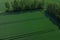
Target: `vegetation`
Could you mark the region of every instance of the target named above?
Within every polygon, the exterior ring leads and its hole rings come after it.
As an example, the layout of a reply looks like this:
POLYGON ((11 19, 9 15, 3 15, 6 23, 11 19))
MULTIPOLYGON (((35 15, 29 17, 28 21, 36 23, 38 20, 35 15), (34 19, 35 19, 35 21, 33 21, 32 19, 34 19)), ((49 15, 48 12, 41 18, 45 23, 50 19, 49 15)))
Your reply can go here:
POLYGON ((42 3, 39 0, 33 0, 33 1, 31 0, 31 3, 30 4, 28 3, 26 4, 27 1, 24 0, 15 0, 11 2, 7 2, 5 3, 5 6, 7 8, 7 11, 21 11, 21 10, 27 10, 28 9, 28 10, 32 10, 32 9, 42 9, 43 7, 42 3), (28 5, 27 5, 28 4, 28 5), (10 9, 11 9, 11 10, 10 9), (12 10, 13 9, 13 10, 12 10))
MULTIPOLYGON (((58 26, 56 25, 54 24, 56 23, 52 23, 53 21, 47 17, 46 17, 45 13, 45 9, 41 11, 39 10, 40 11, 34 9, 40 9, 44 7, 44 9, 46 5, 46 11, 51 15, 52 15, 57 18, 60 19, 60 5, 59 7, 60 4, 56 3, 58 4, 54 3, 49 3, 51 1, 53 0, 47 0, 45 0, 45 1, 45 2, 41 2, 40 0, 10 0, 6 1, 8 0, 2 0, 4 1, 0 0, 0 7, 1 5, 0 10, 4 10, 5 11, 3 13, 0 13, 4 15, 0 15, 0 40, 60 40, 60 31, 58 31, 59 26, 58 28, 59 24, 58 26), (31 12, 30 11, 26 12, 13 12, 16 11, 24 11, 25 10, 36 10, 31 12), (2 4, 4 4, 5 3, 4 7, 2 4), (47 4, 46 2, 46 1, 47 1, 48 2, 47 4), (9 14, 13 13, 12 14, 12 15, 9 14), (6 13, 5 10, 7 11, 6 13), (10 15, 5 15, 8 14, 10 15), (18 15, 13 15, 16 14, 18 15), (5 9, 3 8, 7 8, 5 9)), ((58 0, 54 0, 56 1, 58 0)))
MULTIPOLYGON (((20 36, 25 38, 25 36, 29 37, 30 34, 32 36, 32 35, 37 35, 38 36, 37 34, 43 34, 47 32, 51 32, 52 31, 58 30, 58 27, 52 23, 49 19, 49 18, 48 18, 44 15, 44 12, 40 12, 40 11, 34 11, 34 12, 24 12, 18 15, 7 15, 7 16, 0 16, 0 28, 1 30, 0 30, 0 38, 5 40, 10 40, 10 38, 9 37, 11 37, 11 40, 12 38, 16 38, 16 36, 19 37, 18 35, 23 35, 23 36, 20 36), (4 38, 8 38, 8 39, 4 39, 4 38), (32 35, 30 33, 32 33, 32 35), (24 35, 25 33, 26 35, 24 35), (34 32, 35 32, 35 33, 34 32), (15 36, 15 37, 14 37, 15 36)), ((19 13, 19 12, 16 12, 19 13)), ((40 38, 40 37, 39 37, 40 38)), ((34 40, 34 39, 33 39, 34 40)))
POLYGON ((55 17, 60 19, 60 4, 56 3, 49 3, 47 6, 47 12, 51 15, 55 16, 55 17))
POLYGON ((38 33, 35 35, 34 35, 28 37, 16 39, 17 40, 25 40, 23 39, 32 40, 60 40, 60 31, 52 31, 54 32, 50 32, 42 34, 38 34, 38 33))

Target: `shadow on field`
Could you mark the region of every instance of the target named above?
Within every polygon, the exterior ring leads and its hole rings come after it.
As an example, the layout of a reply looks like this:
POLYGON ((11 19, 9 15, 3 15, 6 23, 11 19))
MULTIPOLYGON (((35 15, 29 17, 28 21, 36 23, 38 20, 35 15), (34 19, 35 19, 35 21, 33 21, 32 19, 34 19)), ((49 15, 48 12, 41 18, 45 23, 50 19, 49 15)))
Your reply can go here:
POLYGON ((5 12, 7 11, 0 13, 0 15, 12 15, 23 14, 29 12, 29 13, 37 11, 41 11, 41 9, 36 9, 38 10, 27 10, 21 11, 17 11, 5 12))
POLYGON ((0 23, 0 25, 10 24, 17 23, 25 22, 29 21, 40 20, 45 19, 42 17, 38 17, 40 18, 31 18, 27 19, 23 20, 25 19, 21 20, 18 20, 14 21, 16 20, 7 22, 0 23))
POLYGON ((40 31, 29 33, 21 35, 19 35, 21 34, 10 37, 4 38, 0 40, 8 40, 6 39, 10 40, 13 40, 22 38, 29 37, 34 35, 38 35, 43 34, 54 31, 55 30, 47 30, 49 31, 46 30, 44 31, 40 31))
POLYGON ((50 21, 51 20, 53 24, 57 25, 60 30, 60 19, 58 19, 55 17, 54 16, 54 15, 49 14, 46 10, 45 15, 45 16, 49 17, 50 21))

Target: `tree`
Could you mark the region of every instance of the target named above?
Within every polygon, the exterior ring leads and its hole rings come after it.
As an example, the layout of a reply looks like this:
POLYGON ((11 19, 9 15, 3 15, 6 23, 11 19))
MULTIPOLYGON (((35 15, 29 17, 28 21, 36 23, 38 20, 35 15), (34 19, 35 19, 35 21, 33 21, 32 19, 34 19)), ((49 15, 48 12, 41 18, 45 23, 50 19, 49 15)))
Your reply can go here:
POLYGON ((10 5, 8 1, 7 3, 6 1, 5 6, 7 10, 5 11, 9 11, 10 7, 10 5))
POLYGON ((14 11, 17 11, 19 8, 19 4, 18 0, 14 0, 11 4, 14 11))

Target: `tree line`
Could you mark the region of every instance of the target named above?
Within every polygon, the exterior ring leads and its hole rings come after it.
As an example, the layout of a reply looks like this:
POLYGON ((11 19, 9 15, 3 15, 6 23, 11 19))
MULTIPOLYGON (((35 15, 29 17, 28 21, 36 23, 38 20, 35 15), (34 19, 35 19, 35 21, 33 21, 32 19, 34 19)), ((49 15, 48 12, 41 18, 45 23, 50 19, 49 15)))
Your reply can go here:
MULTIPOLYGON (((10 11, 14 12, 12 11, 18 11, 29 10, 42 9, 44 8, 44 0, 43 1, 37 0, 14 0, 10 2, 6 2, 5 5, 7 13, 8 12, 12 12, 10 11)), ((52 2, 54 3, 48 3, 50 4, 46 5, 46 11, 50 14, 54 16, 59 19, 60 19, 60 3, 56 3, 52 2)))
POLYGON ((5 3, 6 11, 16 11, 27 10, 31 10, 38 9, 42 9, 43 7, 42 1, 41 3, 40 0, 28 0, 30 1, 22 0, 13 0, 15 1, 7 2, 5 3), (29 2, 30 2, 30 3, 29 4, 29 2))

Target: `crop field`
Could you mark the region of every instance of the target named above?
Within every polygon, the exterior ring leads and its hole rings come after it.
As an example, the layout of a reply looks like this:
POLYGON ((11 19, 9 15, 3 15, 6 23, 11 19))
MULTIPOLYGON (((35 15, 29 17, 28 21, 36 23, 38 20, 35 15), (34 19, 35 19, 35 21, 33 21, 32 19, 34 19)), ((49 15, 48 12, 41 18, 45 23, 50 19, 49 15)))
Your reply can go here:
POLYGON ((60 31, 53 31, 55 32, 51 32, 43 34, 36 34, 32 36, 21 38, 15 40, 60 40, 60 31))
POLYGON ((39 11, 37 12, 32 12, 32 14, 30 13, 29 12, 25 14, 15 15, 1 16, 0 17, 0 30, 1 34, 0 32, 0 38, 3 38, 8 36, 12 36, 16 35, 29 33, 33 32, 42 31, 52 31, 57 30, 57 26, 52 23, 48 18, 44 16, 43 12, 40 13, 39 11))
MULTIPOLYGON (((46 13, 44 11, 40 11, 36 10, 38 11, 34 11, 22 12, 15 12, 19 14, 17 14, 13 15, 15 14, 9 15, 0 15, 0 40, 52 40, 53 39, 54 40, 59 40, 60 36, 59 32, 60 33, 59 29, 58 31, 58 26, 53 23, 52 22, 44 13, 46 13), (57 36, 57 34, 58 34, 58 35, 57 36), (55 39, 55 38, 56 38, 57 39, 55 39)), ((4 14, 3 10, 4 12, 6 8, 4 7, 4 3, 9 1, 11 0, 0 0, 0 12, 1 14, 3 12, 4 14)), ((48 5, 46 4, 50 2, 53 0, 47 1, 49 0, 45 0, 45 4, 48 5)), ((56 1, 54 0, 55 2, 59 2, 59 0, 56 1)), ((14 0, 12 0, 12 1, 13 1, 14 0)), ((13 11, 13 13, 14 13, 14 12, 13 11)))

